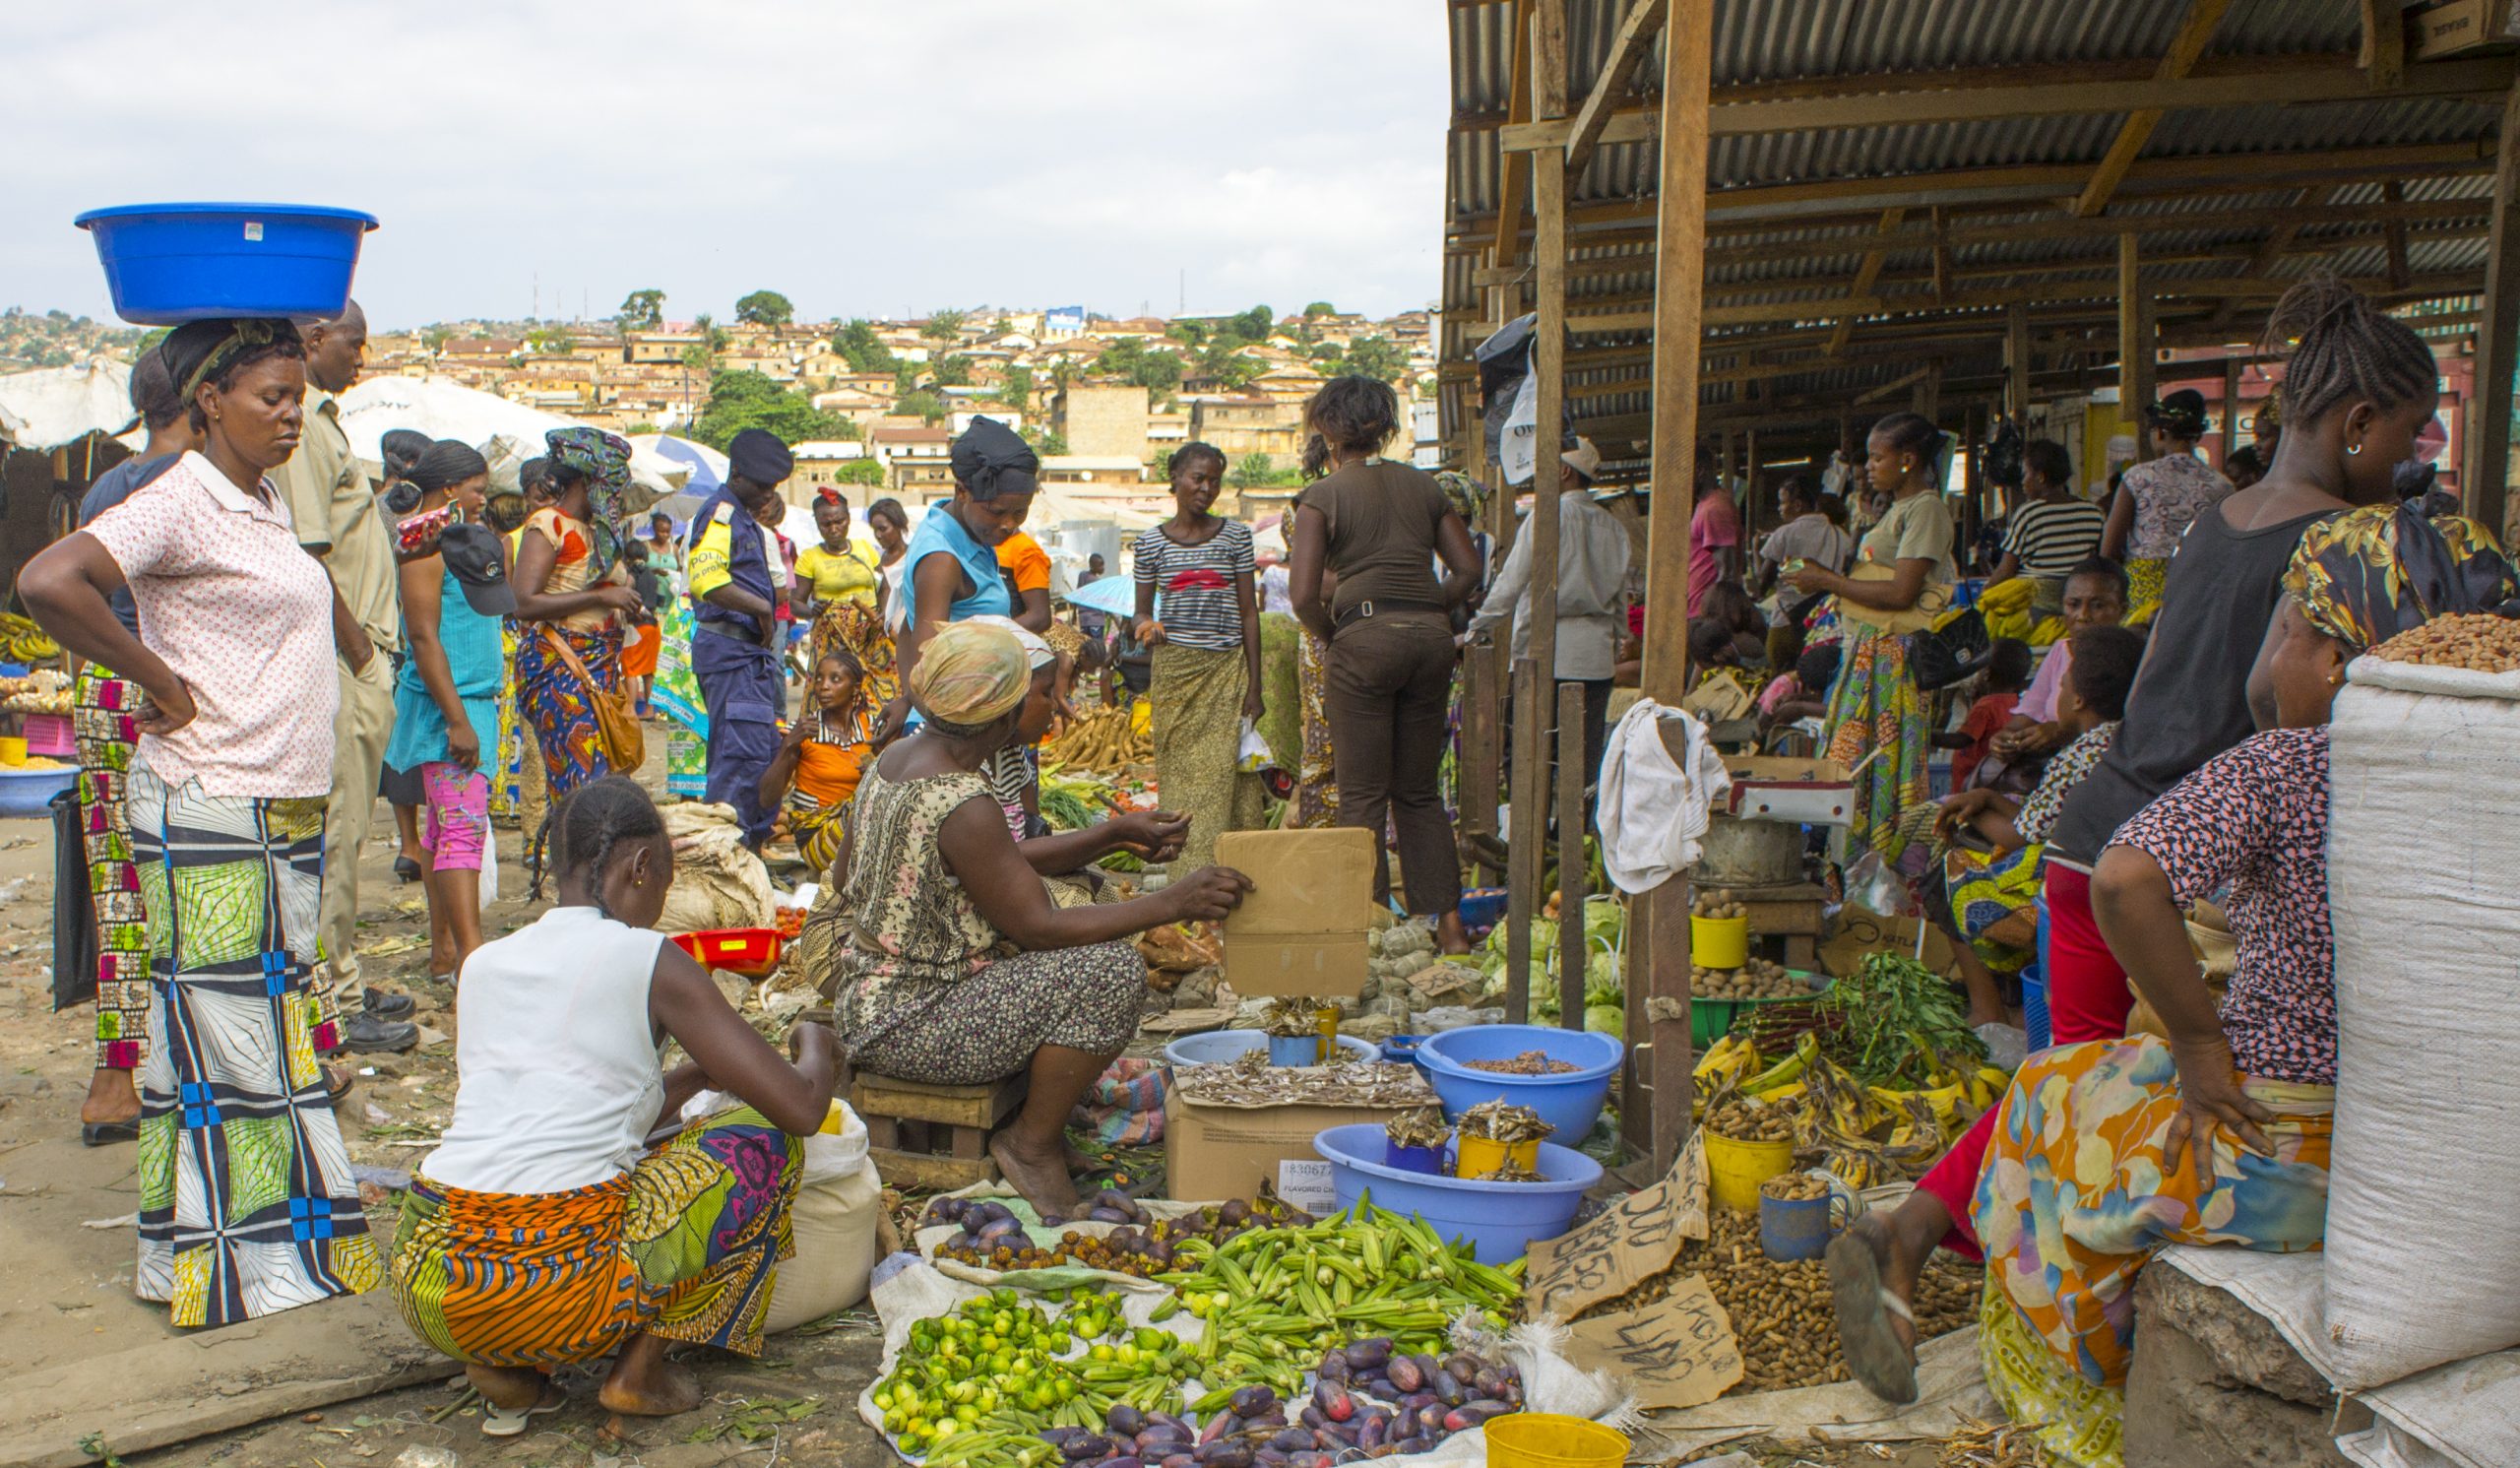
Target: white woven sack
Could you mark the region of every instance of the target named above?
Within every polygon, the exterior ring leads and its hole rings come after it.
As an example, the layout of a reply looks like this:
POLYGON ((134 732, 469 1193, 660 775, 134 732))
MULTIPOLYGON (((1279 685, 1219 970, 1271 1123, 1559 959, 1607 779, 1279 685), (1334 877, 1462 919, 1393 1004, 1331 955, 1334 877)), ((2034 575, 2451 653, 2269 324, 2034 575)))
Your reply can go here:
POLYGON ((2331 725, 2333 784, 2328 847, 2339 1033, 2339 1075, 2324 1264, 2326 1323, 2340 1387, 2366 1390, 2449 1361, 2520 1345, 2520 1292, 2491 1285, 2520 1269, 2520 1150, 2511 1145, 2513 1118, 2520 1116, 2520 675, 2386 663, 2366 657, 2353 663, 2331 725))

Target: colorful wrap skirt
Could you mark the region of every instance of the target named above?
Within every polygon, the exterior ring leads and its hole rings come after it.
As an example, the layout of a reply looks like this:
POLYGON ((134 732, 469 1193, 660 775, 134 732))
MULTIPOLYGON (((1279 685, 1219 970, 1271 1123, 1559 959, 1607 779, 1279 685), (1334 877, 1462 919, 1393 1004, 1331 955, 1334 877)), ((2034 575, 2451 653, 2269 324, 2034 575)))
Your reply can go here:
POLYGON ((1259 776, 1237 771, 1242 712, 1249 685, 1242 649, 1207 650, 1165 643, 1154 648, 1150 695, 1158 792, 1167 809, 1188 813, 1190 823, 1183 850, 1172 869, 1188 872, 1213 863, 1217 838, 1227 832, 1259 828, 1265 799, 1259 776))
POLYGON ((2041 891, 2045 843, 2034 844, 1997 856, 1955 847, 1946 854, 1944 876, 1956 928, 1992 974, 2020 973, 2033 956, 2031 949, 2009 945, 1986 936, 1987 930, 2015 916, 2034 911, 2041 891))
POLYGON ((855 659, 861 670, 861 701, 880 710, 900 692, 894 640, 871 606, 844 601, 826 604, 811 626, 808 643, 808 682, 812 668, 833 645, 843 647, 855 659))
POLYGON ((415 1333, 455 1360, 487 1367, 543 1368, 601 1359, 636 1333, 759 1355, 777 1261, 793 1253, 789 1211, 801 1177, 802 1145, 750 1108, 739 1107, 690 1123, 620 1177, 587 1187, 546 1194, 477 1193, 415 1177, 405 1200, 391 1282, 403 1314, 415 1333))
POLYGON ((2239 1148, 2226 1129, 2216 1131, 2210 1183, 2200 1189, 2191 1158, 2166 1169, 2163 1143, 2181 1103, 2170 1047, 2154 1036, 2048 1049, 2026 1061, 2003 1099, 1979 1181, 1972 1215, 1989 1274, 2027 1325, 2067 1368, 2095 1385, 2121 1386, 2131 1358, 2136 1274, 2162 1245, 2228 1244, 2276 1253, 2316 1249, 2323 1242, 2334 1092, 2331 1087, 2245 1078, 2244 1093, 2276 1115, 2262 1129, 2276 1150, 2266 1159, 2239 1148))
POLYGON ((146 914, 134 862, 125 805, 128 780, 137 737, 134 712, 144 699, 139 686, 92 663, 84 667, 76 682, 73 717, 78 757, 77 799, 98 948, 95 1000, 97 1068, 135 1070, 145 1058, 152 990, 146 914))
POLYGON ((564 640, 602 692, 616 690, 620 674, 620 642, 616 633, 593 633, 536 624, 523 627, 517 652, 515 681, 519 706, 532 725, 543 758, 549 798, 554 804, 582 785, 612 772, 602 741, 591 691, 565 661, 551 650, 545 631, 564 640))
POLYGON ((1332 827, 1338 825, 1339 795, 1335 775, 1335 758, 1330 727, 1323 701, 1326 679, 1323 644, 1307 631, 1298 635, 1297 678, 1300 703, 1300 755, 1291 827, 1312 829, 1332 827))
POLYGON ((1842 668, 1828 702, 1826 753, 1853 768, 1852 813, 1847 848, 1849 863, 1866 852, 1877 852, 1885 862, 1896 867, 1910 841, 1900 822, 1904 811, 1928 801, 1927 762, 1928 733, 1919 690, 1909 670, 1904 636, 1894 633, 1850 627, 1842 668))

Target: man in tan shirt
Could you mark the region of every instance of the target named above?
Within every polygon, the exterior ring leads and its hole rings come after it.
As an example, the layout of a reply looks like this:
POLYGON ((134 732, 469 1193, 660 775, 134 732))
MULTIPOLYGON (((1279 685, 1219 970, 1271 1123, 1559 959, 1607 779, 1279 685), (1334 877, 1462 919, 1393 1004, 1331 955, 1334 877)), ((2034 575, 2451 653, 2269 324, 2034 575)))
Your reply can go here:
MULTIPOLYGON (((398 580, 389 522, 341 425, 337 396, 354 384, 363 363, 367 325, 354 300, 340 317, 303 330, 308 386, 300 447, 272 477, 286 501, 300 543, 324 562, 349 614, 374 650, 356 669, 346 659, 336 667, 340 682, 319 926, 328 973, 323 988, 340 994, 358 983, 355 943, 359 858, 371 828, 383 755, 393 724, 394 694, 389 655, 400 643, 398 580)), ((399 1020, 414 1007, 410 996, 369 989, 339 1029, 346 1049, 366 1052, 410 1050, 417 1041, 416 1026, 399 1020)))

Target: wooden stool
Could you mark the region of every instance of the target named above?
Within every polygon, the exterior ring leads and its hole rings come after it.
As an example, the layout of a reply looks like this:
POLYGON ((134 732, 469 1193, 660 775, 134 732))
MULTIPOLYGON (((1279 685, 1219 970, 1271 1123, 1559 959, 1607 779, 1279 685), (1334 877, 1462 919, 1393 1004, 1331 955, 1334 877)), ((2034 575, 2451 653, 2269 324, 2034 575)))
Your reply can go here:
POLYGON ((999 1173, 985 1146, 990 1132, 1021 1106, 1028 1087, 1024 1071, 990 1084, 960 1086, 934 1085, 859 1072, 852 1077, 848 1100, 869 1130, 871 1156, 884 1182, 898 1187, 953 1190, 996 1179, 999 1173))
POLYGON ((1785 967, 1811 972, 1817 970, 1817 944, 1822 935, 1827 891, 1814 883, 1797 883, 1779 886, 1730 889, 1746 910, 1750 931, 1756 936, 1782 938, 1785 967))

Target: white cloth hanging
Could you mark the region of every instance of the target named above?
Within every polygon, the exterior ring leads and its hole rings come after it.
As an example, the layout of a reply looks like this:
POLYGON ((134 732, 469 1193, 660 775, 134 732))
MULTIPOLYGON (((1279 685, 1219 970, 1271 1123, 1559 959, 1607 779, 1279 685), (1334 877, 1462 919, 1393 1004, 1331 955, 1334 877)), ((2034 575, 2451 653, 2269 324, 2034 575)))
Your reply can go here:
POLYGON ((1643 893, 1687 869, 1698 860, 1714 803, 1728 795, 1732 781, 1701 722, 1683 712, 1641 698, 1621 719, 1608 735, 1600 782, 1597 819, 1605 867, 1611 882, 1624 893, 1643 893), (1683 732, 1683 758, 1674 760, 1665 742, 1658 720, 1677 721, 1683 732))

